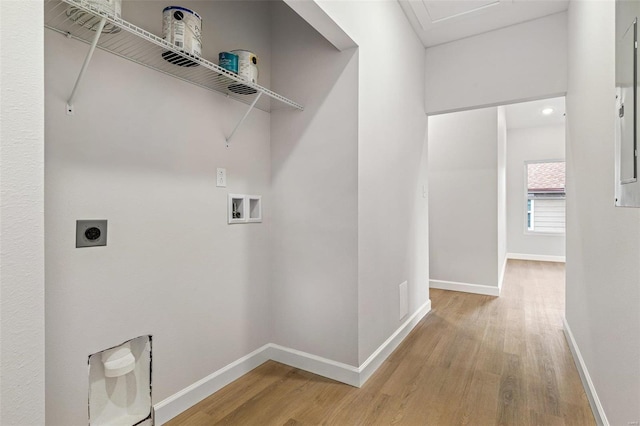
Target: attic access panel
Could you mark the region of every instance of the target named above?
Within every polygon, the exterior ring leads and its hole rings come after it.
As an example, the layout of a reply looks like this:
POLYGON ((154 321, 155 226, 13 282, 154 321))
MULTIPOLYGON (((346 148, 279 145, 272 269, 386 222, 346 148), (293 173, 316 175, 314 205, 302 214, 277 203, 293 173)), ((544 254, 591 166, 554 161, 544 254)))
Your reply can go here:
POLYGON ((424 3, 432 22, 435 23, 463 15, 471 14, 490 6, 498 5, 501 1, 497 0, 465 0, 459 1, 423 0, 424 3))
POLYGON ((407 2, 413 11, 420 25, 424 31, 428 31, 436 25, 450 21, 457 21, 484 13, 485 9, 494 7, 501 8, 508 2, 504 0, 470 0, 454 1, 432 0, 420 0, 418 1, 409 1, 407 2))

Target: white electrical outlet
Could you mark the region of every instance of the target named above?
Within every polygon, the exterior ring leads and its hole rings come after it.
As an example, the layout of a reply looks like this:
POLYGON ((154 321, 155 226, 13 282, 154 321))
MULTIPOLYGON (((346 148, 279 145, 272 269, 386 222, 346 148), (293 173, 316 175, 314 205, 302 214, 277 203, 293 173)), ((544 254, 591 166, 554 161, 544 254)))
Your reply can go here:
POLYGON ((217 168, 216 175, 216 186, 219 187, 226 187, 227 185, 226 173, 226 169, 224 168, 217 168))

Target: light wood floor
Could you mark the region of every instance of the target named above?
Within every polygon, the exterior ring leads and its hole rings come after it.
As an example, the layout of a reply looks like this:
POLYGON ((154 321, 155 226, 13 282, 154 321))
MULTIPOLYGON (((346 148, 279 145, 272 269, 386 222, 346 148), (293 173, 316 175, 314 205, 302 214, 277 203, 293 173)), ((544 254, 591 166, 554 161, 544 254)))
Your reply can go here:
POLYGON ((206 425, 223 424, 246 425, 459 425, 590 425, 595 424, 575 366, 562 331, 562 319, 564 311, 564 264, 541 262, 509 261, 501 298, 431 289, 432 311, 414 330, 363 387, 359 389, 271 361, 264 364, 172 420, 169 425, 206 425))

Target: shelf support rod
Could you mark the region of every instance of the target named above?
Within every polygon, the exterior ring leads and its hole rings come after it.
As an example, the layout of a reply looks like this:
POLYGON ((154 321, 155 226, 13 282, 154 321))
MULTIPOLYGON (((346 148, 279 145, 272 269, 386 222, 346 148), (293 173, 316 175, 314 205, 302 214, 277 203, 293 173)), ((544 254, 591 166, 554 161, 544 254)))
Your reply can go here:
POLYGON ((67 114, 73 115, 73 102, 75 98, 80 82, 86 70, 94 52, 104 27, 106 23, 106 17, 103 17, 99 23, 95 35, 83 64, 76 81, 70 96, 67 102, 67 114))
POLYGON ((263 93, 264 92, 260 91, 242 118, 238 123, 231 133, 226 139, 226 146, 229 147, 229 143, 232 138, 238 129, 242 124, 248 116, 252 109, 253 109, 263 93))

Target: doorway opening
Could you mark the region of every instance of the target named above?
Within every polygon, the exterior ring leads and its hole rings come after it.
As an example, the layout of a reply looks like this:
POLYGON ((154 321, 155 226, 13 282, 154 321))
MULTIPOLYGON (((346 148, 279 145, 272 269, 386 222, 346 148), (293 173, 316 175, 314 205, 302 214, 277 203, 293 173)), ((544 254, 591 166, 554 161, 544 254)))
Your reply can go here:
POLYGON ((428 124, 430 255, 430 287, 496 296, 501 295, 508 261, 553 262, 564 271, 566 218, 565 201, 567 194, 565 174, 565 98, 559 97, 429 116, 428 124))

